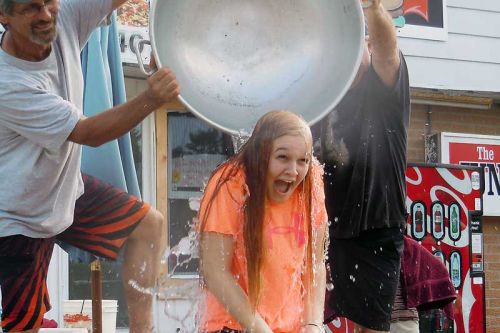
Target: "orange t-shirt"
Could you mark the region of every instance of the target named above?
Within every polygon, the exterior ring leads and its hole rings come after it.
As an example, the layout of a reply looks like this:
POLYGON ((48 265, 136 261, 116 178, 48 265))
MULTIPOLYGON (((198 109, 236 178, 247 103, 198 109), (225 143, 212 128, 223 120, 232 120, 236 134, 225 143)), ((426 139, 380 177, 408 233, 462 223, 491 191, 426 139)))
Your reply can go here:
MULTIPOLYGON (((257 310, 275 333, 286 333, 299 332, 304 304, 303 300, 304 288, 302 281, 308 239, 307 226, 311 221, 304 208, 300 185, 288 201, 281 203, 266 202, 264 235, 265 253, 261 270, 261 294, 257 310)), ((248 293, 248 282, 243 233, 244 210, 243 205, 249 193, 246 184, 243 170, 239 170, 237 174, 222 186, 213 202, 202 232, 214 232, 234 236, 235 248, 230 271, 243 290, 248 293)), ((211 292, 205 289, 201 307, 201 326, 204 332, 218 331, 224 327, 241 330, 239 323, 226 311, 224 307, 211 292)), ((313 181, 312 209, 313 215, 313 229, 327 222, 327 215, 324 203, 324 193, 321 166, 316 162, 312 162, 313 181)), ((205 196, 210 197, 223 170, 219 170, 209 182, 205 191, 205 196)), ((202 203, 199 216, 203 218, 206 207, 206 203, 202 203)))

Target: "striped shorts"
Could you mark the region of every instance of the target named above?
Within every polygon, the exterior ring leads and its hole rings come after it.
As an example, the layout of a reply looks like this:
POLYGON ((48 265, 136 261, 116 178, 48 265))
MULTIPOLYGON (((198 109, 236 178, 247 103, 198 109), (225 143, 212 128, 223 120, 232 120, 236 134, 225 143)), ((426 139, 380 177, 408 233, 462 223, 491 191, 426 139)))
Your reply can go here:
POLYGON ((24 331, 40 327, 44 314, 51 309, 46 283, 47 272, 55 241, 66 243, 87 251, 98 257, 115 260, 121 248, 150 208, 148 204, 144 203, 135 197, 94 177, 83 174, 85 190, 83 195, 76 201, 73 224, 62 233, 54 237, 43 239, 31 238, 20 235, 0 237, 0 284, 2 295, 2 328, 4 332, 24 331))

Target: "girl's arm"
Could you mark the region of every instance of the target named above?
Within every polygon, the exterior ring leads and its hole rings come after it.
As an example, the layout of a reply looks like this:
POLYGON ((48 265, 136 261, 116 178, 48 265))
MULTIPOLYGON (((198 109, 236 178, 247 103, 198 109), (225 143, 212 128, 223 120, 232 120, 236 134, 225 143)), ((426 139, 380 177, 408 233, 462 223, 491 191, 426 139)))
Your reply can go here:
POLYGON ((248 297, 232 275, 230 269, 233 253, 234 255, 234 240, 232 236, 211 232, 204 232, 201 234, 200 245, 201 273, 207 288, 219 301, 225 308, 240 324, 247 332, 256 333, 272 333, 272 331, 262 317, 258 313, 253 311, 248 297))
POLYGON ((324 223, 316 229, 315 239, 313 239, 313 274, 314 272, 313 285, 309 288, 307 288, 310 283, 310 279, 305 279, 304 284, 309 292, 305 297, 305 312, 304 321, 300 333, 319 333, 324 332, 323 326, 324 314, 324 308, 326 285, 325 251, 325 240, 327 227, 327 223, 324 223))

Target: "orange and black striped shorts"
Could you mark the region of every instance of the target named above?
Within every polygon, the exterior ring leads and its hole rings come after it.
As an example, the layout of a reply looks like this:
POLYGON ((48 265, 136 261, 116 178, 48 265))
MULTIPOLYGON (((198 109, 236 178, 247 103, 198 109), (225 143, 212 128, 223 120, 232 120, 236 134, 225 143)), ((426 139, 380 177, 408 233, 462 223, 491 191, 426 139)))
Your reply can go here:
POLYGON ((46 283, 47 272, 55 241, 69 244, 89 252, 96 256, 109 259, 116 259, 120 250, 132 232, 151 207, 137 198, 92 176, 83 174, 85 192, 77 201, 75 207, 74 222, 68 229, 55 237, 43 239, 30 238, 20 235, 0 237, 0 286, 2 294, 2 328, 4 332, 13 332, 29 330, 40 327, 44 314, 51 308, 46 283))

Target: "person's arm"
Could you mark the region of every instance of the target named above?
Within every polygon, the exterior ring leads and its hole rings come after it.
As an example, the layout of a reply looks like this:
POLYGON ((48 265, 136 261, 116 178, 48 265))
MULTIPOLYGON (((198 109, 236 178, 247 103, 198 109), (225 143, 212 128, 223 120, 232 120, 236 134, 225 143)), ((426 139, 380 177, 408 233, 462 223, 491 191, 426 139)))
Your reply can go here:
POLYGON ((200 242, 200 254, 201 274, 208 289, 219 301, 233 317, 236 320, 246 329, 246 332, 257 333, 272 333, 272 331, 259 314, 253 311, 248 297, 239 285, 231 273, 230 269, 232 257, 234 254, 234 240, 232 236, 211 232, 202 232, 200 242))
MULTIPOLYGON (((326 285, 325 251, 325 240, 327 227, 327 223, 324 223, 317 228, 315 238, 313 242, 314 249, 313 272, 314 275, 313 284, 309 289, 310 293, 306 295, 305 311, 304 322, 302 327, 300 333, 319 333, 324 332, 323 326, 324 314, 324 308, 326 285)), ((306 288, 310 282, 308 279, 304 281, 306 288)))
POLYGON ((380 0, 371 0, 371 5, 365 8, 364 11, 368 27, 370 49, 373 68, 384 83, 389 87, 393 87, 397 80, 401 61, 397 41, 396 31, 390 15, 383 7, 380 0))
POLYGON ((132 129, 153 111, 176 98, 180 90, 176 78, 172 71, 167 68, 161 68, 148 78, 148 89, 131 100, 91 117, 82 117, 78 122, 68 138, 71 141, 80 144, 96 147, 111 140, 118 138, 132 129))

